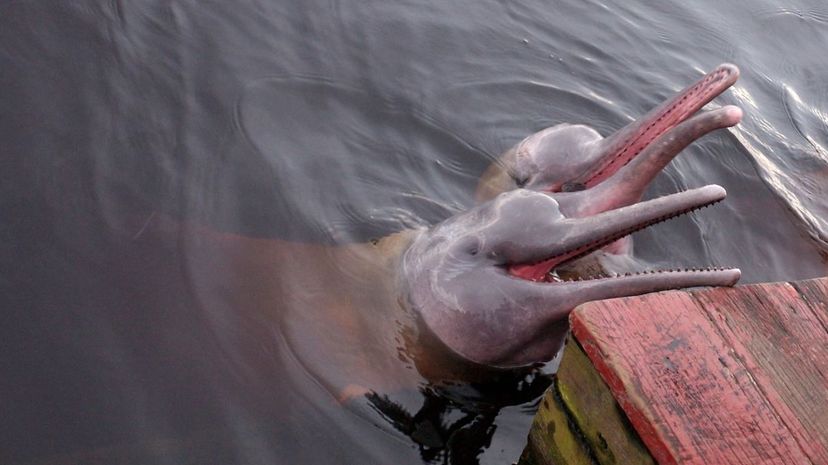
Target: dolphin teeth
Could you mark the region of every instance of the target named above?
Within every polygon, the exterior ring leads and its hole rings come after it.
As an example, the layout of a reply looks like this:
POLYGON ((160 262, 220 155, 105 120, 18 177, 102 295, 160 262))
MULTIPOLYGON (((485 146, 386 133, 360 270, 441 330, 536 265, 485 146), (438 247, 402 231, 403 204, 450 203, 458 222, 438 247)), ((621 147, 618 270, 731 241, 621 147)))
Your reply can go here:
MULTIPOLYGON (((594 241, 581 247, 581 252, 575 254, 567 259, 567 262, 575 260, 596 250, 605 245, 644 229, 666 221, 671 219, 676 218, 703 208, 715 205, 724 199, 717 199, 705 205, 690 208, 677 212, 661 216, 655 219, 627 229, 605 238, 594 241)), ((573 251, 566 251, 548 258, 553 259, 573 251)))

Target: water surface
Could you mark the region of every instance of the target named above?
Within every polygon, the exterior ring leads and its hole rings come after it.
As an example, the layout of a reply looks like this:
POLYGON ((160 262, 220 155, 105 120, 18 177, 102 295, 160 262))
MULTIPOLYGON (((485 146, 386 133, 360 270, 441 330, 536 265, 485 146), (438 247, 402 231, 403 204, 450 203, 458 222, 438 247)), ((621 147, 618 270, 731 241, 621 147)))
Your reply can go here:
POLYGON ((470 206, 477 178, 494 158, 530 133, 560 122, 587 123, 607 135, 723 61, 742 68, 742 79, 713 105, 737 104, 746 111, 741 126, 713 134, 686 150, 652 185, 650 197, 715 182, 728 188, 727 201, 636 235, 636 256, 659 267, 729 265, 741 267, 745 283, 825 276, 828 247, 828 60, 828 7, 817 1, 753 1, 642 2, 555 1, 338 2, 331 0, 221 2, 85 0, 71 2, 11 0, 0 4, 0 159, 2 163, 0 247, 3 320, 0 343, 0 461, 13 464, 114 463, 510 463, 519 456, 546 372, 488 378, 473 385, 446 387, 425 383, 414 360, 399 339, 406 314, 395 314, 354 246, 407 228, 430 225, 470 206), (372 389, 367 397, 358 389, 341 394, 349 384, 372 389))

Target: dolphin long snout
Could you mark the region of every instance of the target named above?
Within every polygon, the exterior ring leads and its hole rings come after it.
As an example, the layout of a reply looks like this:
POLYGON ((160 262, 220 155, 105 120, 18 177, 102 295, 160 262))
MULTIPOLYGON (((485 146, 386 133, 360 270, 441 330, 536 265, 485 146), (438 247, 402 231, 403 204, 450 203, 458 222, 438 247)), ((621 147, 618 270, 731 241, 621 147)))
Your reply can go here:
POLYGON ((564 230, 547 244, 540 243, 537 247, 524 249, 521 255, 513 257, 514 261, 509 269, 510 275, 534 281, 542 281, 552 268, 561 264, 581 257, 617 240, 647 227, 716 203, 727 197, 725 189, 717 185, 709 185, 622 207, 581 218, 567 218, 564 230))
MULTIPOLYGON (((574 181, 589 187, 595 186, 611 176, 636 157, 651 144, 661 136, 685 121, 700 110, 705 105, 721 94, 736 82, 740 74, 737 66, 726 63, 719 66, 677 94, 638 119, 604 139, 597 145, 596 150, 601 151, 600 160, 591 169, 574 181)), ((738 123, 738 119, 731 126, 738 123)))
POLYGON ((646 147, 642 152, 610 177, 590 190, 589 201, 581 201, 576 208, 578 216, 584 216, 632 204, 641 200, 646 189, 659 173, 684 149, 698 139, 715 130, 734 126, 742 120, 743 112, 738 106, 729 105, 724 107, 699 114, 684 121, 660 136, 646 147))

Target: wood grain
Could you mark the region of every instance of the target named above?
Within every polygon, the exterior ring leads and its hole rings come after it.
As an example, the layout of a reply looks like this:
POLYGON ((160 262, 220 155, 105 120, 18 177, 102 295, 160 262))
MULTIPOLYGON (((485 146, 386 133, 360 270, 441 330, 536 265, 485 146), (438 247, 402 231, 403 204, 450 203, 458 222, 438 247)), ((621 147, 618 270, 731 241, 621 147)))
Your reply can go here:
POLYGON ((802 299, 808 303, 825 330, 828 331, 828 278, 816 279, 793 282, 791 284, 797 291, 800 295, 802 299))
POLYGON ((828 404, 826 306, 828 286, 822 281, 797 283, 798 288, 786 283, 692 292, 670 292, 589 303, 576 310, 571 317, 573 332, 655 458, 662 464, 827 464, 828 404))
POLYGON ((729 291, 721 290, 693 293, 727 342, 745 361, 756 384, 771 404, 803 451, 813 463, 828 464, 828 334, 813 309, 790 284, 780 283, 769 286, 748 286, 729 291))

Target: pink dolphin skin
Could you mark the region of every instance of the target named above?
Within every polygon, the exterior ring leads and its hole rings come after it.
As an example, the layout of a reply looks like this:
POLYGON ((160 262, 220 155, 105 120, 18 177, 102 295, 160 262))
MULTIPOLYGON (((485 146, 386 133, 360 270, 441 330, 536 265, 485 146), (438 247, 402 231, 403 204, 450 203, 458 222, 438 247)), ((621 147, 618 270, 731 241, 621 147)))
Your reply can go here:
POLYGON ((405 252, 401 264, 401 282, 410 305, 420 314, 427 327, 451 350, 471 361, 492 366, 515 367, 549 359, 559 349, 564 331, 567 314, 576 306, 587 301, 695 286, 733 286, 741 275, 739 269, 702 269, 648 272, 576 281, 551 280, 550 271, 604 247, 610 253, 626 253, 625 243, 619 241, 635 231, 723 200, 727 194, 721 186, 711 185, 641 202, 642 194, 657 174, 684 148, 707 133, 738 124, 743 112, 733 105, 700 112, 701 108, 736 82, 739 68, 725 63, 638 120, 605 138, 587 126, 563 124, 548 128, 526 138, 504 156, 495 173, 494 189, 484 186, 483 197, 492 199, 420 233, 405 252))

